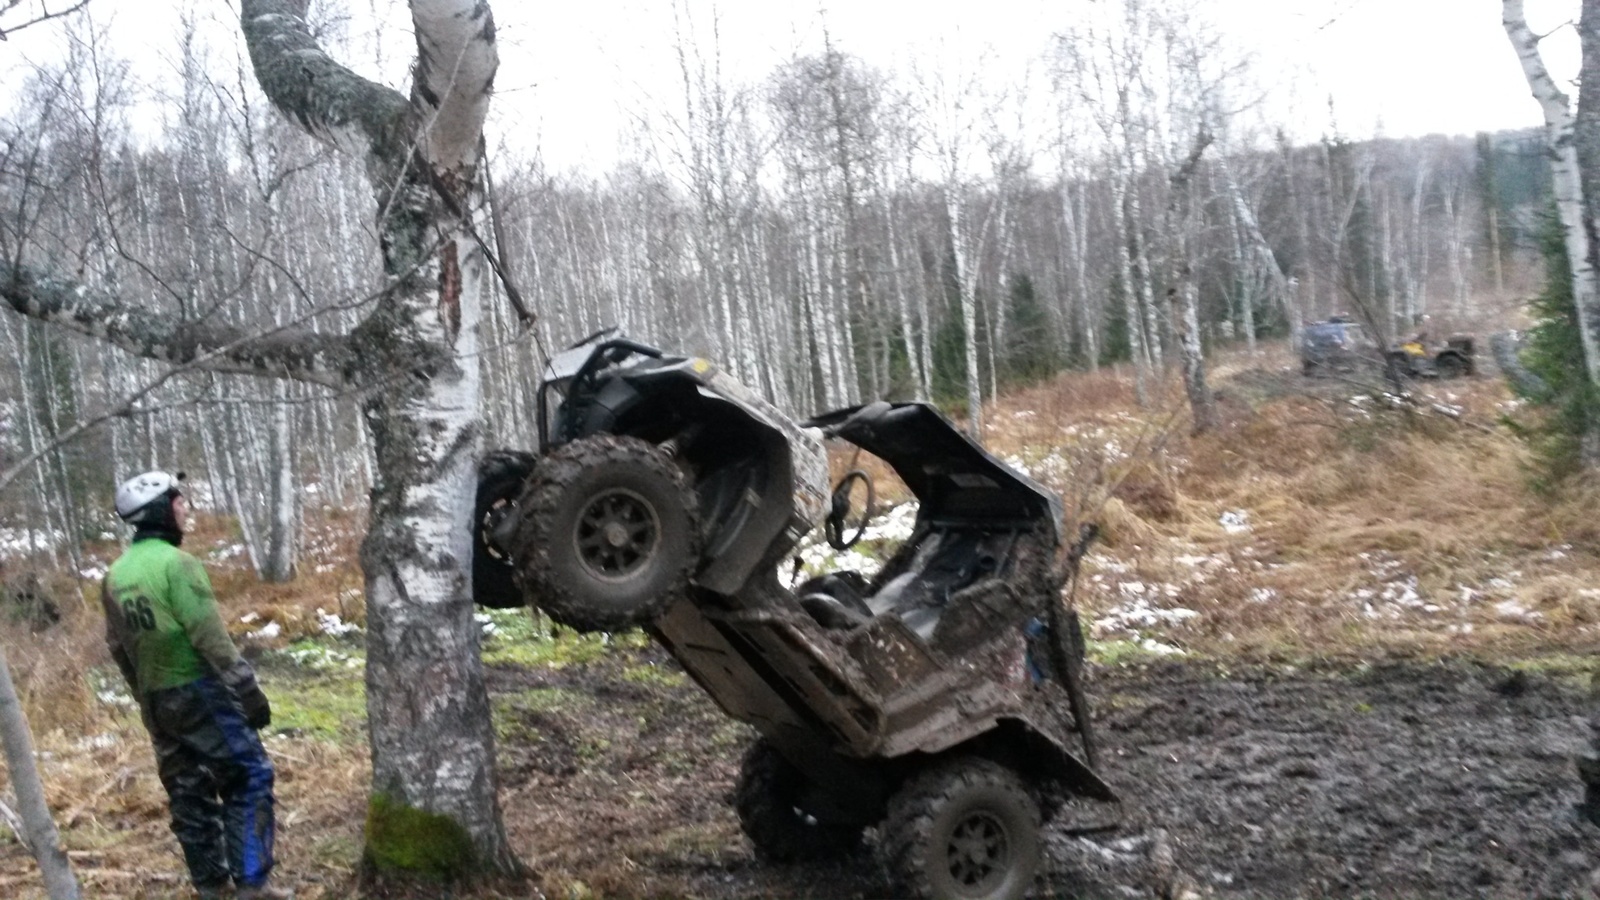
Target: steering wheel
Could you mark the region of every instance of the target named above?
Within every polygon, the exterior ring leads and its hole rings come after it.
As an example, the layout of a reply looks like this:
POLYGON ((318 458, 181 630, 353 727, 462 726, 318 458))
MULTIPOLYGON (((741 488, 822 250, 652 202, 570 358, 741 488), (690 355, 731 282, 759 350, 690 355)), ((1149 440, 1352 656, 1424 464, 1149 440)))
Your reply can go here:
POLYGON ((826 537, 830 546, 840 551, 848 550, 860 541, 872 516, 875 499, 875 489, 870 477, 864 470, 855 469, 843 476, 832 491, 830 510, 825 520, 826 537), (865 505, 859 520, 854 526, 855 534, 845 541, 847 526, 846 520, 850 511, 852 490, 857 480, 866 486, 865 505))

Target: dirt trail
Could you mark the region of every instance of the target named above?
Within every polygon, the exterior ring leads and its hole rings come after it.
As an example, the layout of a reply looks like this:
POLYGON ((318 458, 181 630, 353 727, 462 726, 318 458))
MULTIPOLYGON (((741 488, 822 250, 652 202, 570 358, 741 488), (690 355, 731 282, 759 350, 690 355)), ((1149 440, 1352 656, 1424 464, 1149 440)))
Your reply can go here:
MULTIPOLYGON (((1580 895, 1597 864, 1600 830, 1573 817, 1579 790, 1571 761, 1588 736, 1586 691, 1548 678, 1459 662, 1224 674, 1198 663, 1101 670, 1094 683, 1107 775, 1128 800, 1120 810, 1093 804, 1069 810, 1049 833, 1049 863, 1037 897, 1531 897, 1580 895), (1071 830, 1116 820, 1117 830, 1081 835, 1071 830)), ((618 685, 604 668, 561 673, 562 689, 594 695, 592 713, 535 716, 543 749, 503 744, 512 838, 556 884, 579 882, 604 897, 880 897, 888 891, 870 857, 826 867, 771 867, 756 863, 725 802, 746 733, 723 718, 692 685, 618 685), (613 736, 604 749, 593 749, 608 730, 613 736)), ((513 671, 495 678, 498 691, 528 686, 513 671)))

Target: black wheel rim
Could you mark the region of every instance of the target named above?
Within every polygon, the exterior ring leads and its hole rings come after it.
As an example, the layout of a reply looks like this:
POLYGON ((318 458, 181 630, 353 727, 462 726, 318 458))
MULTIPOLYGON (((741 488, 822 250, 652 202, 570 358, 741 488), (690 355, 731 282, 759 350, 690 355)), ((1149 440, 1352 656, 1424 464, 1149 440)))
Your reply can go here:
POLYGON ((480 526, 479 539, 487 555, 498 563, 509 567, 512 563, 493 538, 493 532, 505 518, 510 510, 510 499, 500 498, 484 513, 480 526))
POLYGON ((607 581, 627 580, 649 563, 660 541, 660 526, 656 510, 644 497, 628 489, 612 488, 592 498, 578 516, 573 538, 578 558, 594 577, 607 581))
POLYGON ((1006 827, 1000 819, 987 811, 975 810, 962 817, 952 830, 947 845, 946 860, 950 877, 960 893, 978 896, 986 895, 996 883, 1007 877, 1011 861, 1011 844, 1006 827))

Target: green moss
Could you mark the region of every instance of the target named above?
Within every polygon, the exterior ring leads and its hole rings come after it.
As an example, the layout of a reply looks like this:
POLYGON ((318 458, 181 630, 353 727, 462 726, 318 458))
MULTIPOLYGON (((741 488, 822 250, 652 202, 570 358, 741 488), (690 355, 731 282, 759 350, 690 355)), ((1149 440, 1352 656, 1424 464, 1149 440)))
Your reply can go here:
POLYGON ((674 667, 648 663, 627 665, 623 671, 622 679, 637 684, 673 688, 679 688, 687 685, 687 677, 681 670, 674 667))
POLYGON ((1517 660, 1507 663, 1507 668, 1545 677, 1578 690, 1591 690, 1600 689, 1600 666, 1592 656, 1554 652, 1534 657, 1517 660))
POLYGON ((462 826, 448 817, 419 810, 381 793, 370 797, 366 823, 366 863, 380 874, 418 876, 442 880, 455 880, 470 873, 475 865, 475 852, 470 836, 462 826))
POLYGON ((301 734, 336 743, 346 743, 363 739, 366 727, 366 709, 365 686, 360 669, 347 673, 307 679, 295 679, 286 685, 269 681, 265 686, 273 705, 273 722, 270 730, 301 734))
POLYGON ((570 713, 580 715, 593 706, 593 699, 586 694, 562 688, 537 688, 491 697, 492 718, 497 739, 502 741, 540 739, 529 719, 530 713, 570 713))
POLYGON ((484 662, 491 664, 560 669, 572 665, 593 664, 616 650, 638 650, 650 644, 650 638, 642 632, 632 631, 615 634, 580 634, 562 628, 547 629, 537 626, 526 612, 517 612, 509 617, 504 613, 490 616, 496 630, 484 641, 482 655, 484 662))
POLYGON ((1088 657, 1095 662, 1110 667, 1129 665, 1163 659, 1171 659, 1170 655, 1158 653, 1147 649, 1135 641, 1118 639, 1106 641, 1088 640, 1086 646, 1088 657))

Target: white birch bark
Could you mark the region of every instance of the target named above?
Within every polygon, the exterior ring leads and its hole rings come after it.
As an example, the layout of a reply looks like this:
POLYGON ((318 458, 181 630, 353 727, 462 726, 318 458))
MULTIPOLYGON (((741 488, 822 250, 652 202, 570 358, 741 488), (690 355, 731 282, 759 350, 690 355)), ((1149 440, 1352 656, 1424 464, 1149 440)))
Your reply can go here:
POLYGON ((949 232, 954 258, 955 279, 959 287, 963 330, 968 412, 968 429, 975 438, 981 439, 983 433, 981 375, 979 368, 976 315, 977 311, 975 292, 976 280, 971 273, 972 264, 967 258, 961 204, 955 172, 947 174, 944 194, 949 232))
POLYGON ((1128 348, 1133 369, 1136 400, 1140 407, 1148 406, 1149 400, 1146 384, 1147 355, 1144 344, 1142 321, 1127 236, 1128 224, 1125 207, 1129 188, 1127 175, 1120 161, 1116 161, 1111 175, 1112 191, 1112 225, 1111 234, 1115 249, 1115 258, 1123 296, 1128 348))
POLYGON ((1571 267, 1574 299, 1587 374, 1592 383, 1600 384, 1600 297, 1589 241, 1584 228, 1584 197, 1575 136, 1575 117, 1568 98, 1560 89, 1548 71, 1538 50, 1538 41, 1527 25, 1523 0, 1503 0, 1503 26, 1516 53, 1532 92, 1544 116, 1553 190, 1571 267))
POLYGON ((1298 346, 1303 328, 1303 320, 1297 299, 1261 230, 1240 186, 1234 176, 1225 154, 1220 154, 1218 160, 1239 226, 1250 250, 1260 266, 1263 274, 1269 279, 1274 294, 1282 303, 1290 329, 1291 346, 1298 346))
POLYGON ((49 900, 79 900, 79 886, 49 810, 42 781, 38 772, 31 733, 11 676, 4 647, 0 645, 0 743, 3 747, 10 780, 17 797, 28 847, 39 864, 49 900))

